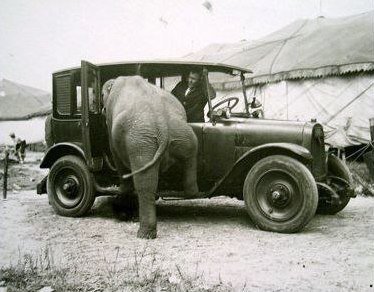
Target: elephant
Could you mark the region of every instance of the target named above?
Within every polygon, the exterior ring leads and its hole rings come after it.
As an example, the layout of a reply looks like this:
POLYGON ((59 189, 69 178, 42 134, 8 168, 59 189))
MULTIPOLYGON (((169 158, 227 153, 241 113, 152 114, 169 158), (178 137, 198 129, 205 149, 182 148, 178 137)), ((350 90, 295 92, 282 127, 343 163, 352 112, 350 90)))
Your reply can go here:
POLYGON ((117 171, 121 178, 121 184, 126 184, 126 180, 132 177, 139 204, 139 228, 136 237, 150 239, 157 238, 157 227, 155 197, 157 192, 159 173, 165 171, 174 163, 183 163, 183 188, 185 197, 191 198, 199 194, 196 176, 198 143, 195 135, 191 127, 187 122, 186 113, 182 104, 170 93, 148 82, 140 76, 122 77, 106 81, 102 88, 103 108, 108 130, 109 144, 117 171))

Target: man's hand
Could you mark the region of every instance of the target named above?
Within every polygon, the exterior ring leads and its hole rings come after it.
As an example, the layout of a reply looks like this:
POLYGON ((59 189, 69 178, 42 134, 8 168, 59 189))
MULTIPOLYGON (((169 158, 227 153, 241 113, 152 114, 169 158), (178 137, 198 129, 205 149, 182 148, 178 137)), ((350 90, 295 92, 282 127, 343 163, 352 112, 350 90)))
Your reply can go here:
POLYGON ((211 99, 214 99, 216 96, 216 92, 211 84, 209 84, 208 89, 208 93, 211 99))

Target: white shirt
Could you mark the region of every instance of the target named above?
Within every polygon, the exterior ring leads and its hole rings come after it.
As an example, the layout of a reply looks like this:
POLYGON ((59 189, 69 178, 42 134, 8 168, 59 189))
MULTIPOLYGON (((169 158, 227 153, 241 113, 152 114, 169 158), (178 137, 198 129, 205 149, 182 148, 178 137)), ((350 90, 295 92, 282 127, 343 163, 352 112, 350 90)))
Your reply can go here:
POLYGON ((185 96, 189 95, 188 94, 191 90, 192 89, 188 87, 186 91, 185 92, 185 96))

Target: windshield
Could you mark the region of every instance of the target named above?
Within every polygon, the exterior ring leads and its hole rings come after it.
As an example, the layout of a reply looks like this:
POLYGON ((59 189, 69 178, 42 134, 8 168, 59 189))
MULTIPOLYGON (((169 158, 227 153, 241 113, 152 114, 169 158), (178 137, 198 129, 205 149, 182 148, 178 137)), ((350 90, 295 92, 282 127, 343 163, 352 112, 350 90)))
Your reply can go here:
POLYGON ((217 109, 228 107, 233 114, 246 114, 247 112, 245 106, 246 102, 243 93, 240 75, 232 75, 224 73, 210 72, 208 75, 209 84, 206 90, 204 83, 203 73, 191 71, 179 76, 166 77, 149 80, 150 82, 163 88, 171 93, 184 105, 189 123, 190 122, 205 122, 209 120, 208 114, 209 112, 209 101, 206 92, 208 90, 213 109, 217 104, 217 109))
MULTIPOLYGON (((209 81, 211 85, 215 88, 216 92, 216 98, 212 102, 213 106, 229 98, 234 97, 238 98, 238 104, 230 111, 233 113, 246 113, 245 102, 245 98, 243 94, 241 79, 239 74, 235 76, 223 73, 209 73, 209 81)), ((247 94, 248 102, 252 96, 247 94)))

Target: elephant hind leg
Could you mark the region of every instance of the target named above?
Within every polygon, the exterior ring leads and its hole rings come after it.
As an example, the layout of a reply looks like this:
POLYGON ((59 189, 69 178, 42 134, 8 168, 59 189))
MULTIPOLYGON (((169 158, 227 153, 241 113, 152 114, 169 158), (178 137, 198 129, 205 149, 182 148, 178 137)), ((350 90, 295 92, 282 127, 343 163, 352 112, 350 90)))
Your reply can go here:
MULTIPOLYGON (((133 179, 135 189, 138 195, 139 209, 139 218, 140 224, 139 229, 137 235, 138 238, 152 239, 156 238, 157 234, 157 228, 156 211, 155 198, 157 190, 158 184, 159 162, 158 162, 150 168, 140 173, 134 175, 133 179)), ((153 157, 145 157, 140 157, 130 158, 131 162, 131 167, 134 169, 138 169, 142 165, 149 161, 153 157)))

